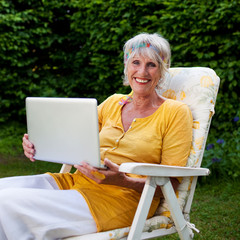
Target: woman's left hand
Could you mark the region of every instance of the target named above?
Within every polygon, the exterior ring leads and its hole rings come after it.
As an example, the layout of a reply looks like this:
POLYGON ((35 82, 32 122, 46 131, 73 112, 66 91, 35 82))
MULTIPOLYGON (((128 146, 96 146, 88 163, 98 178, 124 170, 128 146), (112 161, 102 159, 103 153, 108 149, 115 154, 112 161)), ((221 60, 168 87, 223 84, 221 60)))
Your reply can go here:
POLYGON ((99 169, 92 166, 86 163, 82 163, 82 165, 74 165, 74 167, 78 169, 80 172, 96 182, 96 183, 101 184, 106 184, 122 186, 124 182, 126 179, 126 177, 125 173, 119 172, 119 166, 106 158, 105 160, 104 158, 104 164, 109 168, 107 169, 99 169))

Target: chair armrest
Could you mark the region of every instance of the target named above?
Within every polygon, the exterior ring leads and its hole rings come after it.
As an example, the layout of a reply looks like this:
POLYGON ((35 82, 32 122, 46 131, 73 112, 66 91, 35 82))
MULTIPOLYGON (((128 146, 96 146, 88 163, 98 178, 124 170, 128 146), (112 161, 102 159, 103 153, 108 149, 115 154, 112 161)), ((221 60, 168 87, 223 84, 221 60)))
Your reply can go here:
POLYGON ((72 168, 72 165, 67 164, 63 164, 61 168, 60 173, 63 173, 70 172, 72 168))
POLYGON ((164 177, 178 177, 197 176, 206 176, 210 174, 210 170, 206 168, 183 167, 156 164, 140 163, 124 163, 120 165, 119 171, 121 172, 147 176, 164 177))

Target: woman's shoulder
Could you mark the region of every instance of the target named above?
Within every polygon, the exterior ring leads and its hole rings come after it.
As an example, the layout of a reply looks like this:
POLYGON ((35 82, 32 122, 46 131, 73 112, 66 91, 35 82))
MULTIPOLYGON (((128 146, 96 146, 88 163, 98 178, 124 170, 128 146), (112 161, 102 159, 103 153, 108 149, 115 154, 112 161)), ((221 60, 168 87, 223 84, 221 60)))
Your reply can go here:
POLYGON ((187 107, 188 109, 188 105, 183 102, 177 100, 171 99, 165 99, 165 102, 164 103, 167 107, 172 108, 177 108, 181 107, 179 108, 184 107, 182 108, 187 107))
POLYGON ((116 93, 108 97, 109 101, 114 102, 120 101, 121 99, 127 97, 127 95, 126 94, 116 93))
POLYGON ((116 103, 120 105, 121 105, 121 103, 124 99, 128 97, 128 95, 124 94, 116 93, 112 95, 107 98, 102 104, 107 105, 112 105, 116 103))
POLYGON ((123 99, 127 98, 128 95, 120 94, 114 94, 110 96, 103 102, 98 106, 98 112, 104 115, 109 113, 110 112, 112 113, 120 110, 123 100, 123 99))
POLYGON ((170 113, 177 112, 181 112, 183 114, 187 113, 191 113, 191 111, 189 107, 186 103, 171 99, 166 99, 163 105, 164 105, 164 110, 167 112, 172 112, 170 113))

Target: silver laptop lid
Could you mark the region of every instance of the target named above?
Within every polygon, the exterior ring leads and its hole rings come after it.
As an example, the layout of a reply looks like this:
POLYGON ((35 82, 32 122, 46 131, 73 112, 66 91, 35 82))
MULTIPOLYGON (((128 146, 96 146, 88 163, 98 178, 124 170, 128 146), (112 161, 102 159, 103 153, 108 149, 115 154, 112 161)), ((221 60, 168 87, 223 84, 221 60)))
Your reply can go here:
POLYGON ((88 98, 55 98, 33 97, 28 97, 26 100, 26 105, 27 127, 30 141, 34 144, 36 150, 35 159, 40 160, 60 163, 73 164, 80 164, 84 161, 96 167, 100 167, 100 154, 99 139, 98 122, 97 103, 96 99, 88 98))

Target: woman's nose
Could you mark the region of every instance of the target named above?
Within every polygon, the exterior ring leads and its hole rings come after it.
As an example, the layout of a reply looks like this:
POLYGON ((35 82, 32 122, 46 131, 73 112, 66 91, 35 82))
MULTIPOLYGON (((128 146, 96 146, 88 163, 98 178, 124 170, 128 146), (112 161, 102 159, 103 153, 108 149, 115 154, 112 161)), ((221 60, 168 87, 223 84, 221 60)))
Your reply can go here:
POLYGON ((145 65, 141 65, 139 68, 139 73, 143 75, 143 76, 146 75, 147 71, 147 69, 145 65))

